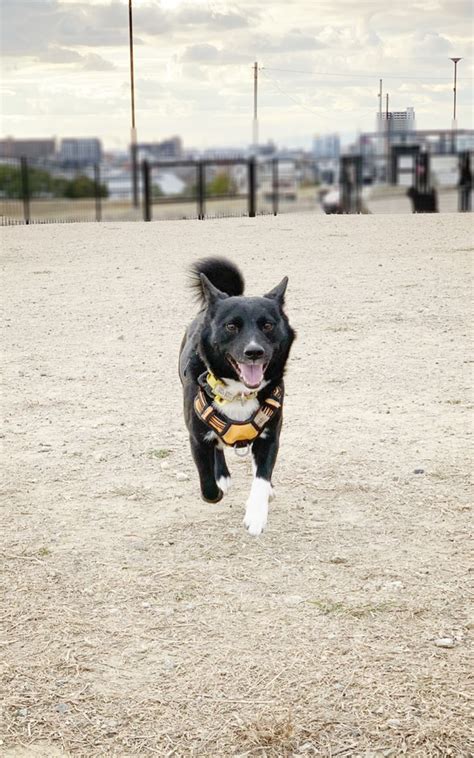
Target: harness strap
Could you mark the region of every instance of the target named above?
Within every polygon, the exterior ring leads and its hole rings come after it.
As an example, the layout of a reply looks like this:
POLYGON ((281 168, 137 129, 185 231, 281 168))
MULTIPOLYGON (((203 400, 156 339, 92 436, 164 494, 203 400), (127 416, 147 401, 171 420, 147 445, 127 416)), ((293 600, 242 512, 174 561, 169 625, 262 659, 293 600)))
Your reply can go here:
POLYGON ((234 421, 220 414, 214 407, 201 386, 194 400, 194 408, 197 415, 201 420, 214 431, 224 444, 236 447, 244 447, 259 437, 264 427, 275 415, 281 409, 283 402, 283 389, 279 384, 246 422, 240 422, 234 421))

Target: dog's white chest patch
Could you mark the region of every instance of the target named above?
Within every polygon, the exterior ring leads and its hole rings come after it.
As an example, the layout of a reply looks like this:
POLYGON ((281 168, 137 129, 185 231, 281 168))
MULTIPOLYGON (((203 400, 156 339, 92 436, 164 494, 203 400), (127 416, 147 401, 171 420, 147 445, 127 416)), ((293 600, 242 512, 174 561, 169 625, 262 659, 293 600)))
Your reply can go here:
MULTIPOLYGON (((258 409, 259 403, 257 398, 247 398, 242 401, 241 396, 249 392, 245 385, 235 380, 226 378, 225 382, 228 389, 235 392, 237 396, 234 400, 229 401, 223 404, 214 404, 214 407, 222 414, 235 421, 245 421, 251 417, 254 412, 258 409)), ((257 392, 264 388, 269 382, 264 380, 254 391, 257 392)))
POLYGON ((254 398, 242 401, 238 399, 221 405, 215 405, 216 409, 222 414, 235 421, 245 421, 251 417, 254 412, 258 409, 259 403, 257 398, 254 398))

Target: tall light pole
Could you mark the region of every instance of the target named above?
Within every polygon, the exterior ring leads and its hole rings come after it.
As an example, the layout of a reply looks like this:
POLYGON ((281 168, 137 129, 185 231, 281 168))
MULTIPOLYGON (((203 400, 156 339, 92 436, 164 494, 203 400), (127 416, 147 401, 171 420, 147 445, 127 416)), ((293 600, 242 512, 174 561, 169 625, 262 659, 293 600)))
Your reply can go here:
POLYGON ((449 59, 452 60, 454 64, 454 73, 453 96, 454 94, 453 101, 453 129, 456 129, 456 106, 457 84, 457 63, 463 58, 457 57, 453 57, 449 59))
POLYGON ((452 60, 454 64, 454 72, 453 95, 453 110, 452 133, 452 152, 455 153, 456 151, 456 146, 455 133, 457 128, 456 117, 456 106, 457 84, 457 65, 461 58, 459 57, 453 57, 449 59, 452 60))
POLYGON ((134 73, 133 38, 132 0, 129 0, 128 6, 129 14, 129 41, 130 63, 131 106, 131 143, 130 147, 131 151, 132 177, 132 189, 133 205, 138 208, 138 186, 137 163, 137 138, 135 116, 135 96, 134 73))

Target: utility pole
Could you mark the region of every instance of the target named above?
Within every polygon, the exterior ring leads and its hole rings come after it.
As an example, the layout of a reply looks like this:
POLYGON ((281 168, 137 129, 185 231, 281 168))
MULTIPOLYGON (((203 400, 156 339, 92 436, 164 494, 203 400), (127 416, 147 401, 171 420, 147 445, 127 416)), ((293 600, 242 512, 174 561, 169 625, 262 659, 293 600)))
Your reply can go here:
POLYGON ((253 131, 252 140, 253 150, 256 154, 258 145, 258 112, 257 108, 258 86, 258 62, 255 62, 253 67, 254 73, 254 97, 253 120, 253 131))
POLYGON ((376 173, 377 179, 381 174, 381 166, 378 159, 378 155, 383 154, 383 133, 382 110, 382 97, 383 99, 382 78, 379 81, 379 92, 378 96, 379 100, 379 114, 378 127, 377 131, 380 136, 377 137, 377 150, 376 169, 376 173))
POLYGON ((379 81, 379 96, 378 94, 379 102, 379 120, 380 130, 382 127, 382 105, 383 91, 382 86, 383 82, 381 78, 379 81))
POLYGON ((389 92, 386 95, 386 157, 386 170, 387 182, 388 180, 392 181, 392 173, 390 163, 390 131, 389 108, 389 92))
POLYGON ((132 194, 134 207, 138 207, 139 203, 138 194, 137 150, 137 138, 135 116, 135 96, 134 73, 133 38, 132 0, 129 0, 128 6, 129 14, 129 41, 130 63, 131 106, 131 142, 130 146, 131 152, 132 178, 132 194))

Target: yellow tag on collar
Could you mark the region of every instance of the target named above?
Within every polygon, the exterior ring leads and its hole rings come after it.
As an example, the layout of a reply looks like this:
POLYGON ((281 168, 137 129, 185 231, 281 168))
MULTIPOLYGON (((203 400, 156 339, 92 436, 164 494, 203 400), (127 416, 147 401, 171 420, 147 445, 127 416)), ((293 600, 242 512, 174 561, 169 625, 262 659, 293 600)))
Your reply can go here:
POLYGON ((223 405, 227 403, 232 402, 237 399, 239 399, 243 402, 250 399, 257 397, 257 391, 253 392, 237 394, 231 397, 231 393, 223 381, 215 377, 215 376, 212 372, 208 372, 206 379, 208 384, 212 390, 214 397, 213 402, 215 402, 219 405, 223 405))

